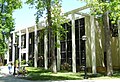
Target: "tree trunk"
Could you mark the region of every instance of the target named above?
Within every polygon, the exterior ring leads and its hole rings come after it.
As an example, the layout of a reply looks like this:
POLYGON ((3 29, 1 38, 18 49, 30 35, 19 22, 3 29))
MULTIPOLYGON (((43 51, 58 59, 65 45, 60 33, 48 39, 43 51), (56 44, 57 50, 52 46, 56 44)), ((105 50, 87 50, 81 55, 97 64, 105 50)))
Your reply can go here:
POLYGON ((108 76, 112 76, 113 72, 112 64, 112 60, 111 47, 111 35, 110 28, 109 24, 110 26, 109 21, 109 12, 108 11, 104 14, 103 19, 105 32, 105 50, 107 61, 107 74, 108 76))
POLYGON ((48 26, 49 40, 49 56, 51 53, 52 59, 51 58, 52 61, 52 70, 55 74, 57 71, 56 67, 56 63, 55 50, 55 37, 52 29, 52 25, 51 12, 51 0, 47 0, 47 16, 48 20, 47 18, 48 22, 48 26))

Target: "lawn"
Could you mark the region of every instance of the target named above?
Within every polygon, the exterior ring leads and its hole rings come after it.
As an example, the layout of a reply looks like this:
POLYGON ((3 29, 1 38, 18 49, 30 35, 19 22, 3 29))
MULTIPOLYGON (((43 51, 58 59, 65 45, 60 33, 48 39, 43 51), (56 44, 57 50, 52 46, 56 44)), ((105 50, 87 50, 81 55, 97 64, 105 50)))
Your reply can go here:
MULTIPOLYGON (((82 80, 84 76, 84 72, 80 72, 76 73, 69 72, 63 71, 65 72, 61 71, 63 72, 52 73, 50 70, 46 70, 42 68, 27 67, 26 70, 27 68, 28 73, 27 77, 23 77, 23 79, 32 80, 82 80)), ((110 77, 106 76, 102 74, 98 74, 95 76, 90 73, 86 73, 88 74, 88 79, 94 79, 92 80, 103 79, 116 79, 120 78, 120 72, 116 72, 118 71, 114 72, 114 75, 110 77)))
POLYGON ((84 74, 82 72, 81 75, 79 74, 81 73, 64 72, 53 73, 49 70, 47 70, 40 68, 28 67, 26 68, 28 72, 27 78, 26 76, 25 79, 34 80, 80 80, 84 78, 82 77, 81 76, 82 75, 84 74))

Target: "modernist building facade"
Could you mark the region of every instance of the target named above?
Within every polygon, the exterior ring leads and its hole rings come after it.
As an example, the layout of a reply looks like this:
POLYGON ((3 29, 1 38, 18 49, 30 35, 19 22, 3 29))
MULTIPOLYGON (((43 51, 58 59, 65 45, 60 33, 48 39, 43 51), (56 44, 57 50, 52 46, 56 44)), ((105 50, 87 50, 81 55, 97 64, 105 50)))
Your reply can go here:
MULTIPOLYGON (((103 67, 102 68, 106 67, 106 57, 104 54, 104 37, 105 39, 104 33, 104 29, 102 24, 97 21, 97 18, 91 15, 81 12, 83 10, 89 8, 86 6, 64 13, 66 14, 70 17, 70 21, 68 25, 66 22, 63 26, 66 30, 68 30, 66 37, 64 39, 60 40, 57 39, 57 42, 60 43, 60 47, 55 49, 55 53, 57 62, 57 69, 60 70, 62 65, 63 65, 66 63, 70 65, 71 71, 76 72, 81 70, 81 66, 83 66, 84 62, 84 58, 85 54, 83 53, 86 53, 86 58, 87 68, 89 68, 94 72, 98 71, 99 67, 103 67), (87 38, 86 42, 82 40, 82 36, 84 36, 85 34, 87 38)), ((39 28, 36 27, 36 25, 13 31, 11 35, 11 42, 10 40, 11 45, 9 51, 9 55, 7 59, 7 62, 11 61, 14 62, 15 58, 19 60, 19 61, 21 65, 21 61, 24 60, 29 63, 30 59, 33 63, 33 66, 38 67, 44 67, 45 69, 50 68, 52 58, 48 51, 49 50, 48 45, 48 39, 47 34, 44 33, 44 29, 46 26, 45 20, 39 24, 39 28), (15 55, 15 45, 14 47, 15 42, 16 40, 18 44, 17 49, 18 50, 16 56, 15 55), (16 34, 19 37, 15 38, 16 34), (18 40, 15 39, 19 38, 18 39, 18 40)), ((116 37, 112 37, 111 41, 112 53, 112 57, 113 67, 116 68, 120 69, 120 33, 118 28, 118 34, 116 37)))

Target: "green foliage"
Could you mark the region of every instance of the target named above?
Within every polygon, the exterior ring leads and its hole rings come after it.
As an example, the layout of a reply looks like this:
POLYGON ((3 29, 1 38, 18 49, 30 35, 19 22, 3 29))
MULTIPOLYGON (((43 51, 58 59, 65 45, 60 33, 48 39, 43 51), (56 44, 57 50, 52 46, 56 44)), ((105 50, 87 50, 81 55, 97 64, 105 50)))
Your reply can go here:
POLYGON ((21 8, 21 1, 19 0, 0 0, 0 56, 2 53, 3 55, 7 48, 6 46, 5 39, 5 38, 8 39, 8 38, 10 34, 10 33, 14 27, 14 20, 12 16, 13 11, 16 9, 21 8))
POLYGON ((80 1, 85 1, 89 4, 87 5, 90 5, 91 9, 91 13, 94 15, 101 15, 107 12, 108 10, 110 14, 109 13, 110 18, 112 21, 112 23, 116 23, 117 20, 120 19, 120 0, 82 0, 80 1))
POLYGON ((16 60, 16 64, 18 65, 19 61, 20 60, 16 60))
POLYGON ((116 23, 116 20, 120 20, 120 0, 116 0, 116 1, 111 2, 109 8, 110 6, 110 12, 111 10, 110 16, 112 19, 113 20, 112 23, 116 23))
POLYGON ((65 63, 61 65, 61 70, 64 71, 71 71, 71 65, 69 63, 65 62, 65 63))
POLYGON ((21 75, 25 76, 27 73, 26 67, 20 67, 17 73, 19 74, 17 75, 21 75))
MULTIPOLYGON (((62 25, 63 24, 68 22, 69 21, 65 18, 67 17, 63 15, 65 14, 63 14, 61 8, 62 10, 61 5, 61 3, 56 0, 55 4, 52 5, 52 28, 54 35, 55 35, 59 36, 56 38, 60 40, 63 38, 63 34, 65 37, 67 30, 64 29, 62 25)), ((59 47, 60 46, 59 43, 56 43, 56 47, 59 47)))
MULTIPOLYGON (((75 73, 69 72, 59 72, 56 74, 57 73, 52 73, 48 70, 46 70, 42 68, 28 67, 26 67, 26 68, 28 72, 28 76, 27 77, 23 77, 23 79, 32 80, 38 80, 39 81, 44 80, 42 81, 47 80, 45 81, 49 80, 47 81, 51 80, 53 81, 64 80, 82 80, 84 76, 84 72, 79 72, 75 73)), ((87 73, 89 80, 103 80, 112 79, 110 80, 115 79, 119 79, 120 77, 120 71, 114 71, 114 72, 113 76, 109 77, 104 75, 105 74, 100 74, 98 73, 95 75, 91 73, 87 72, 89 73, 87 73)))
POLYGON ((28 72, 28 73, 27 77, 24 77, 24 79, 33 80, 44 80, 42 81, 47 80, 45 81, 50 80, 54 81, 59 80, 78 80, 76 79, 80 80, 83 79, 83 76, 80 76, 83 74, 81 73, 82 74, 78 73, 66 72, 62 73, 64 72, 53 73, 49 71, 51 70, 46 70, 43 68, 38 68, 30 67, 26 67, 26 68, 28 72))
POLYGON ((34 60, 29 60, 28 64, 31 68, 32 67, 34 62, 32 61, 34 60))
MULTIPOLYGON (((36 8, 37 11, 35 15, 36 15, 36 22, 38 25, 39 19, 39 18, 43 16, 45 11, 46 12, 48 11, 46 11, 47 9, 47 8, 49 5, 48 1, 51 1, 51 13, 52 27, 51 26, 54 35, 58 35, 58 37, 56 38, 61 39, 62 36, 65 35, 66 31, 67 32, 62 26, 63 23, 68 22, 66 19, 66 18, 63 14, 61 8, 61 3, 62 5, 61 0, 27 0, 26 2, 28 5, 29 3, 32 8, 36 8)), ((54 46, 59 47, 59 44, 57 43, 54 44, 56 45, 54 46)), ((49 32, 44 31, 47 33, 49 32)), ((45 14, 49 15, 48 14, 48 13, 45 14)), ((48 30, 48 28, 45 29, 48 30)), ((48 22, 48 17, 47 20, 48 22)))
POLYGON ((21 66, 22 65, 26 64, 26 60, 22 60, 21 62, 21 66))
POLYGON ((39 18, 43 16, 43 12, 44 12, 46 8, 47 2, 46 0, 26 0, 26 2, 28 5, 29 3, 31 8, 35 8, 36 10, 36 14, 35 12, 36 18, 36 22, 39 22, 39 18))

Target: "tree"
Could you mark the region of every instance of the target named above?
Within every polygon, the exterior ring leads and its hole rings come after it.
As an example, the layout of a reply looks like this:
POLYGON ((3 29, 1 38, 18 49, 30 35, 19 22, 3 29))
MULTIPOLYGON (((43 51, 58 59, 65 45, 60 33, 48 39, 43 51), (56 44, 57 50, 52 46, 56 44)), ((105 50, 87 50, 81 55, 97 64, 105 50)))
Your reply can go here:
POLYGON ((36 8, 37 11, 35 15, 36 15, 36 24, 38 24, 39 20, 39 18, 43 16, 44 12, 48 12, 46 13, 47 17, 47 29, 46 29, 49 36, 48 35, 49 39, 48 37, 49 43, 49 50, 48 52, 50 56, 51 54, 52 60, 52 70, 55 74, 57 72, 56 63, 55 48, 56 47, 57 47, 56 43, 55 42, 55 38, 56 34, 60 37, 63 35, 59 33, 64 33, 65 31, 62 27, 61 25, 64 21, 65 23, 65 17, 60 13, 62 12, 61 9, 61 0, 27 0, 26 3, 32 5, 33 8, 36 8))
POLYGON ((105 49, 104 51, 107 58, 107 75, 110 76, 113 74, 112 63, 111 48, 111 41, 110 43, 111 39, 111 38, 110 22, 108 21, 112 20, 111 23, 116 23, 119 18, 120 20, 120 7, 119 3, 120 4, 119 0, 83 0, 86 1, 89 6, 90 4, 91 13, 96 16, 102 16, 100 17, 102 20, 105 32, 105 49))
POLYGON ((14 29, 14 20, 12 16, 13 11, 16 9, 21 8, 21 1, 19 0, 0 0, 0 55, 3 55, 4 57, 4 54, 7 48, 5 41, 5 37, 7 40, 9 36, 11 31, 14 29))

